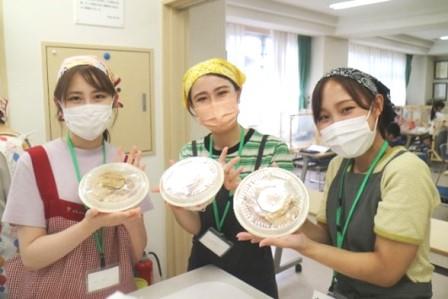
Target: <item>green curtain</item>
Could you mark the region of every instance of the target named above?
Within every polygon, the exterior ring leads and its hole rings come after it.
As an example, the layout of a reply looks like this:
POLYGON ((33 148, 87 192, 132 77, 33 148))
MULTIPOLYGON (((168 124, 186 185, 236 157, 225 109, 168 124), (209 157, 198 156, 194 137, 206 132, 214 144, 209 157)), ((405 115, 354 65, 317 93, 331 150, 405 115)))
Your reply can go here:
POLYGON ((299 35, 298 38, 299 66, 298 64, 299 70, 299 109, 307 108, 306 95, 307 97, 307 86, 309 81, 309 77, 311 60, 311 36, 305 36, 299 35))
POLYGON ((406 86, 407 88, 410 78, 410 76, 412 68, 412 61, 413 55, 409 54, 406 54, 406 61, 405 74, 405 78, 406 86))

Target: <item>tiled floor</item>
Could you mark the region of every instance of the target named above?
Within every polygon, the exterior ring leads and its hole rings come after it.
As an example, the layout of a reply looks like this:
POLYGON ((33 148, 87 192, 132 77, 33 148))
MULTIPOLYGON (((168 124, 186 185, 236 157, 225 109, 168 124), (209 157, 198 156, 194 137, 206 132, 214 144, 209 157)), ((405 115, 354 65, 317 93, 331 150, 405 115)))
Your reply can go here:
MULTIPOLYGON (((295 273, 294 268, 291 268, 281 273, 277 274, 277 282, 278 282, 280 298, 285 299, 311 299, 314 289, 325 293, 328 288, 332 274, 332 270, 308 258, 303 258, 301 273, 295 273)), ((434 272, 433 277, 433 299, 448 299, 448 277, 434 272)), ((321 189, 323 185, 315 181, 323 180, 323 174, 310 172, 307 176, 306 185, 313 189, 321 189)), ((282 264, 298 256, 298 253, 291 250, 283 250, 282 264)), ((448 220, 448 208, 439 208, 436 213, 437 217, 448 220)), ((448 186, 448 175, 441 177, 439 184, 448 186)), ((435 171, 433 175, 435 179, 437 174, 435 171)))

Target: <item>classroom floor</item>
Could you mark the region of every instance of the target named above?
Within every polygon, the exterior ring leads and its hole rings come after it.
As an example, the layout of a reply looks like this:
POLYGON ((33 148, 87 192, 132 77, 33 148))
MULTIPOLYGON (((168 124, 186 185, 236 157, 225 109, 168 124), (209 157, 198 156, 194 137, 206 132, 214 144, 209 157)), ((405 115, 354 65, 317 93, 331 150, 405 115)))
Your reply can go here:
MULTIPOLYGON (((311 299, 314 290, 317 290, 325 294, 331 280, 332 272, 330 269, 304 256, 302 264, 302 273, 295 273, 294 268, 288 269, 276 275, 279 291, 279 295, 281 299, 311 299)), ((435 272, 433 275, 433 299, 444 299, 448 298, 448 276, 444 276, 435 272)), ((298 253, 291 250, 284 250, 284 253, 282 257, 282 263, 286 262, 298 256, 298 253)))
MULTIPOLYGON (((300 298, 307 299, 311 299, 314 289, 326 294, 332 275, 332 270, 308 258, 303 257, 302 268, 302 273, 295 273, 294 267, 276 275, 279 291, 280 299, 300 298)), ((448 276, 435 273, 433 275, 433 299, 444 299, 448 298, 448 276)), ((323 190, 323 184, 324 174, 311 171, 308 172, 305 184, 310 188, 317 190, 323 190)), ((292 259, 296 258, 299 254, 292 250, 283 250, 282 263, 286 263, 292 259)), ((439 207, 435 213, 437 218, 448 220, 448 207, 439 207)), ((439 181, 439 185, 448 186, 448 175, 442 175, 439 181)), ((432 170, 434 181, 437 177, 439 168, 435 167, 432 170)), ((296 171, 300 175, 300 168, 296 171)))

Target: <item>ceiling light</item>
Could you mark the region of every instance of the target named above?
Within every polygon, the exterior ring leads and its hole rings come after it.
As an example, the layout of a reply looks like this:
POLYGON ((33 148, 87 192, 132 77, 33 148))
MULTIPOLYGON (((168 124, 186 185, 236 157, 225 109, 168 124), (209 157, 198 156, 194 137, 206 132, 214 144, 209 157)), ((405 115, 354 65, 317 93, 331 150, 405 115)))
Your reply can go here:
POLYGON ((443 36, 439 38, 442 40, 448 40, 448 35, 447 36, 443 36))
POLYGON ((329 6, 331 8, 337 10, 341 9, 345 9, 355 7, 373 4, 377 3, 391 1, 389 0, 349 0, 351 1, 346 1, 334 3, 329 6))

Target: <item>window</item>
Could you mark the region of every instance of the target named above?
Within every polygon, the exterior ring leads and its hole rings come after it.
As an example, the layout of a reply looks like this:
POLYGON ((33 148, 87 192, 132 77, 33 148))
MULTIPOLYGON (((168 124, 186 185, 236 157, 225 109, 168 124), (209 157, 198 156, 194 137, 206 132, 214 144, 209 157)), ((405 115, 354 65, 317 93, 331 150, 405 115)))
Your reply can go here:
POLYGON ((270 134, 281 138, 287 141, 289 137, 289 115, 297 113, 299 96, 297 35, 289 33, 247 28, 241 25, 228 24, 226 41, 227 59, 239 67, 246 74, 246 82, 243 87, 240 103, 240 109, 239 122, 246 127, 252 127, 265 134, 270 134))
POLYGON ((405 105, 406 99, 406 82, 405 78, 406 60, 406 55, 401 53, 370 47, 349 43, 349 49, 348 66, 355 68, 370 74, 378 79, 390 89, 392 102, 397 106, 401 106, 405 105))

